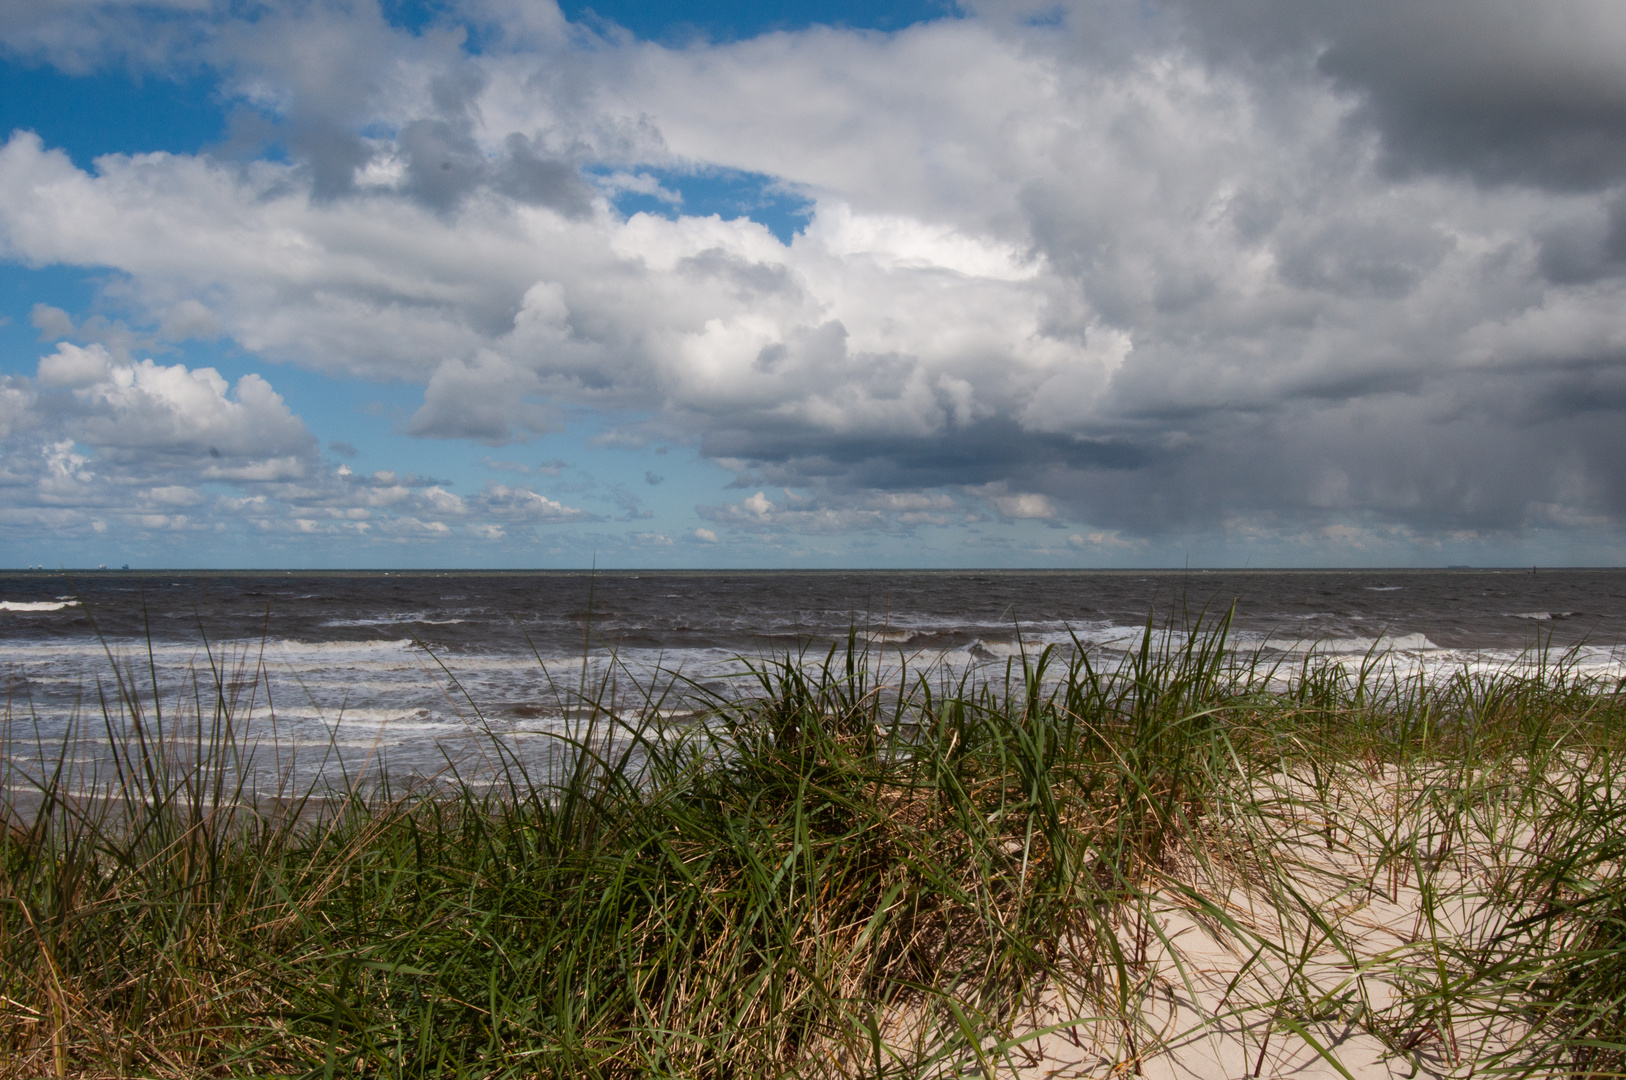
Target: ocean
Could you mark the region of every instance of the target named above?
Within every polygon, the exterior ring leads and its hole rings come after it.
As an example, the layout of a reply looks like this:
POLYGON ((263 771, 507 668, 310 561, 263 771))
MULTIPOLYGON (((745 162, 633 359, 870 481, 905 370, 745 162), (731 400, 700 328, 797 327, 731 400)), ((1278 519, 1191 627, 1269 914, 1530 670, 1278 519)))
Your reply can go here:
POLYGON ((1105 663, 1137 644, 1149 617, 1161 628, 1234 610, 1232 644, 1268 659, 1295 660, 1310 648, 1357 663, 1369 656, 1431 673, 1514 663, 1538 650, 1564 654, 1579 671, 1617 676, 1626 671, 1626 569, 1453 570, 620 572, 377 571, 373 572, 0 572, 0 674, 6 693, 5 751, 13 766, 42 767, 76 731, 73 754, 90 761, 107 713, 118 716, 119 679, 182 723, 224 691, 240 720, 248 717, 265 759, 326 772, 385 764, 396 773, 430 774, 480 751, 492 731, 516 743, 560 729, 581 685, 613 688, 624 701, 635 689, 674 684, 724 694, 741 692, 743 664, 796 652, 819 658, 854 632, 880 664, 974 676, 1003 673, 1008 659, 1049 646, 1086 648, 1105 663))

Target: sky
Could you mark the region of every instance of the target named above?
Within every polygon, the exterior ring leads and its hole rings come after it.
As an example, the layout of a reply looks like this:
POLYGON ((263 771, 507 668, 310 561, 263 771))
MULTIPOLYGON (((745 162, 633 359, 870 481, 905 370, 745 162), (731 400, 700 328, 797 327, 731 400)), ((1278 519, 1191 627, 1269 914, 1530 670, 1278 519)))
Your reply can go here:
POLYGON ((19 567, 971 567, 1619 565, 1626 561, 1626 5, 1614 0, 1246 0, 661 2, 508 0, 0 0, 0 565, 19 567))

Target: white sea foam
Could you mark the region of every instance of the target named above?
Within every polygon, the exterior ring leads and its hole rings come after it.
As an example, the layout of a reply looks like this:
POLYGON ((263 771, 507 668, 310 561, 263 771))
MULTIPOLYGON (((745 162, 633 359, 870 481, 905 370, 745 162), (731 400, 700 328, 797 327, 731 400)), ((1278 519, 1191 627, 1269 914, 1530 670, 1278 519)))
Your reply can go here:
POLYGON ((0 611, 25 612, 43 612, 56 611, 79 605, 79 601, 70 599, 53 601, 0 601, 0 611))
POLYGON ((1420 632, 1400 635, 1384 636, 1375 638, 1357 637, 1324 639, 1309 643, 1309 647, 1319 652, 1335 654, 1356 653, 1414 652, 1440 649, 1437 645, 1420 632))
POLYGON ((421 648, 410 638, 391 639, 373 639, 350 641, 324 641, 316 642, 293 639, 283 639, 268 643, 270 650, 289 657, 305 654, 327 658, 335 656, 359 656, 398 653, 405 655, 421 648))
POLYGON ((430 618, 423 612, 409 612, 371 618, 336 618, 323 621, 320 625, 325 628, 339 628, 414 625, 427 625, 436 626, 465 624, 467 620, 463 618, 430 618))

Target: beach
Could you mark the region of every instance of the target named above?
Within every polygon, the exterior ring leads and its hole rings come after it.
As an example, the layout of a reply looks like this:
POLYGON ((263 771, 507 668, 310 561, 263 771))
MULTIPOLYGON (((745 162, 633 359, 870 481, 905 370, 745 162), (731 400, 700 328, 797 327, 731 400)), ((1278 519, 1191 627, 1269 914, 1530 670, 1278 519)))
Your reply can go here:
MULTIPOLYGON (((1330 1076, 1610 1075, 1623 1065, 1626 806, 1619 779, 1626 734, 1621 672, 1606 648, 1584 640, 1441 653, 1336 640, 1274 648, 1230 606, 1151 612, 1138 629, 1044 641, 1014 625, 1006 657, 924 662, 883 635, 937 633, 916 610, 877 627, 827 618, 824 638, 741 657, 724 675, 648 677, 589 636, 573 660, 533 643, 532 713, 506 719, 458 678, 458 664, 494 653, 418 648, 459 728, 431 769, 417 728, 377 721, 353 746, 336 738, 315 769, 266 672, 247 646, 154 634, 151 656, 191 648, 190 666, 116 650, 63 728, 13 705, 5 727, 7 837, 0 844, 0 1075, 648 1076, 1330 1076)), ((630 605, 595 582, 593 604, 625 620, 630 605)), ((1357 578, 1349 592, 1391 600, 1401 588, 1357 578)), ((997 645, 990 621, 956 633, 997 645)), ((668 605, 675 625, 702 621, 668 605)))

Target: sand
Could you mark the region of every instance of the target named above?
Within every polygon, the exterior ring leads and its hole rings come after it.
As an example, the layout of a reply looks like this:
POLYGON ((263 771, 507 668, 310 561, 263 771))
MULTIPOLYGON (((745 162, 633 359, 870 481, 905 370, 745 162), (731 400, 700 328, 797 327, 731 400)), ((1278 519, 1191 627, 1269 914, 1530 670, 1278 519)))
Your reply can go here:
POLYGON ((1285 778, 1262 796, 1278 798, 1282 813, 1247 830, 1228 831, 1224 823, 1172 867, 1141 909, 1122 921, 1117 938, 1132 964, 1141 1023, 1130 1033, 1117 1020, 1088 1020, 1042 1033, 1088 1011, 1059 985, 1050 988, 1016 1028, 1009 1062, 1023 1078, 1137 1075, 1164 1080, 1270 1077, 1327 1078, 1468 1077, 1520 1035, 1507 1022, 1460 1014, 1420 1015, 1404 993, 1420 969, 1437 971, 1452 946, 1468 946, 1505 924, 1507 915, 1489 902, 1488 883, 1531 858, 1532 837, 1482 814, 1473 827, 1446 828, 1433 778, 1374 768, 1315 796, 1304 779, 1285 778), (1382 859, 1384 850, 1402 852, 1400 859, 1382 859))

